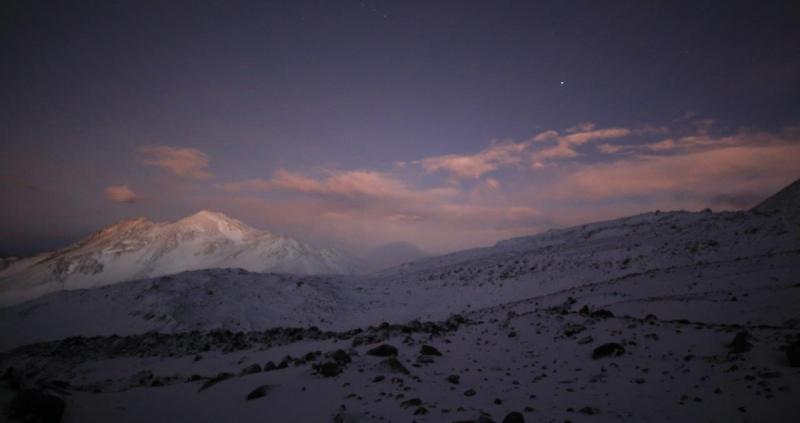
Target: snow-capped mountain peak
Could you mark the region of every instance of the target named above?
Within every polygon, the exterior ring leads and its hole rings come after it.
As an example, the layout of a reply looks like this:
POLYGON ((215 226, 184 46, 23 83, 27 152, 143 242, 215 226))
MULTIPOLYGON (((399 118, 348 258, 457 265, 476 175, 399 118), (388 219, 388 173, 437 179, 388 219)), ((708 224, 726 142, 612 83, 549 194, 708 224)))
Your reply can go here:
POLYGON ((145 217, 120 221, 69 247, 10 263, 0 273, 0 292, 3 304, 11 304, 33 298, 53 291, 94 287, 193 270, 236 267, 255 272, 280 272, 302 274, 341 274, 354 273, 358 270, 354 260, 330 249, 319 249, 291 238, 256 229, 221 213, 204 210, 174 222, 153 223, 145 217))

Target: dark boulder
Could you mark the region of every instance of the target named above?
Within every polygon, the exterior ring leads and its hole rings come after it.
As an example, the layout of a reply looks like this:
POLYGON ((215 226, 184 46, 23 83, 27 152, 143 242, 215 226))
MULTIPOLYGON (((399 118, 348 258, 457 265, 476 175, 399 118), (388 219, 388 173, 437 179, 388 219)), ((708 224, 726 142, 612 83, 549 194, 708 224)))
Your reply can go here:
POLYGON ((199 388, 198 392, 205 390, 222 381, 226 380, 234 376, 233 374, 229 373, 220 373, 212 378, 208 380, 199 388))
POLYGON ((331 357, 334 360, 338 363, 343 364, 348 364, 352 362, 352 358, 351 357, 348 353, 343 350, 339 349, 332 354, 331 357))
POLYGON ((594 318, 613 318, 614 314, 610 311, 602 309, 600 309, 591 313, 590 316, 594 318))
POLYGON ((262 372, 262 369, 260 365, 256 364, 251 364, 253 365, 249 366, 242 370, 241 375, 247 375, 254 374, 262 372))
POLYGON ((388 344, 384 344, 379 346, 368 351, 367 355, 382 357, 396 357, 398 353, 398 349, 388 344))
POLYGON ((505 418, 503 419, 502 423, 523 423, 525 422, 524 417, 521 413, 517 412, 512 412, 508 414, 507 414, 505 418))
POLYGON ((313 367, 317 372, 319 374, 324 377, 334 377, 342 373, 343 370, 337 362, 327 362, 320 365, 318 364, 314 364, 313 367))
POLYGON ((596 409, 597 408, 587 406, 579 410, 580 413, 588 415, 594 415, 600 412, 596 409))
POLYGON ((427 345, 423 345, 421 348, 420 354, 424 355, 433 356, 442 356, 442 353, 437 349, 433 347, 427 345))
POLYGON ((419 406, 422 404, 422 400, 419 398, 414 398, 403 402, 399 405, 403 408, 406 408, 414 406, 419 406))
POLYGON ((12 400, 9 405, 8 412, 8 417, 15 420, 33 423, 57 423, 61 421, 65 410, 65 402, 60 398, 48 394, 42 391, 30 389, 26 389, 19 392, 12 400))
POLYGON ((577 324, 567 324, 562 330, 562 334, 567 337, 570 337, 579 333, 587 329, 585 328, 587 327, 577 324))
POLYGON ((407 375, 411 373, 396 357, 392 357, 382 361, 378 364, 378 368, 384 371, 391 373, 399 373, 407 375))
POLYGON ((800 341, 796 341, 788 347, 786 353, 791 367, 800 367, 800 341))
POLYGON ((595 360, 606 357, 615 357, 623 355, 625 353, 625 349, 622 345, 615 343, 608 343, 600 346, 594 349, 592 356, 595 360))
POLYGON ((747 331, 743 331, 737 333, 732 341, 728 345, 732 353, 743 353, 749 351, 753 345, 748 340, 752 337, 747 331))
POLYGON ((12 367, 8 367, 0 379, 0 386, 16 391, 23 389, 23 384, 21 376, 17 370, 12 367))
POLYGON ((251 400, 261 398, 267 395, 270 391, 274 389, 277 385, 263 385, 258 387, 252 391, 247 395, 246 400, 251 400))

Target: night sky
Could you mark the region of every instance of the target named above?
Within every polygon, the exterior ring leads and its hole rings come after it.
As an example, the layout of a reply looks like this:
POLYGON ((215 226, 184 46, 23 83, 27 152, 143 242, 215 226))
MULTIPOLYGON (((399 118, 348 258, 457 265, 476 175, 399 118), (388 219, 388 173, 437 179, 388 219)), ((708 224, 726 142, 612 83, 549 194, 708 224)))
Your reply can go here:
POLYGON ((178 219, 202 209, 220 211, 253 226, 359 254, 389 242, 405 241, 433 254, 454 251, 549 229, 655 210, 742 210, 800 177, 800 9, 797 2, 725 1, 518 1, 265 1, 249 2, 105 1, 45 2, 10 0, 3 2, 0 33, 0 254, 25 254, 64 246, 121 219, 145 216, 154 221, 178 219))

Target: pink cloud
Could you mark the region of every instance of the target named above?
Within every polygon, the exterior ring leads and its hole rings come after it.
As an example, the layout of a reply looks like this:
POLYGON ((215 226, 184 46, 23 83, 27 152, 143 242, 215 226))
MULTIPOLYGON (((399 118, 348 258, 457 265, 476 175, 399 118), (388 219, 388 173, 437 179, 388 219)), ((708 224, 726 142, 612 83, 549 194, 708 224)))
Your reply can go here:
POLYGON ((250 191, 266 191, 272 189, 270 182, 262 179, 251 179, 242 181, 227 183, 218 183, 213 185, 214 187, 222 190, 231 192, 250 191))
POLYGON ((559 138, 559 141, 571 146, 584 144, 589 141, 597 139, 610 139, 624 137, 630 135, 632 131, 626 128, 611 128, 607 129, 604 129, 586 132, 579 132, 564 136, 559 138))
POLYGON ((533 138, 532 137, 532 141, 537 142, 541 142, 553 139, 558 137, 558 132, 553 130, 549 130, 547 131, 539 134, 533 138))
POLYGON ((212 174, 204 170, 209 167, 209 156, 199 150, 192 148, 175 148, 163 145, 158 145, 154 146, 142 146, 137 149, 138 152, 150 156, 149 158, 137 158, 139 162, 147 166, 153 166, 168 169, 178 176, 202 180, 212 178, 212 174))
POLYGON ((105 188, 104 193, 107 199, 113 202, 120 203, 134 203, 140 201, 140 197, 135 193, 126 185, 119 186, 112 186, 105 188))
POLYGON ((281 169, 276 172, 270 180, 256 179, 223 184, 214 184, 216 188, 231 192, 248 191, 279 191, 324 196, 357 197, 361 196, 386 200, 419 201, 437 201, 458 195, 458 189, 451 188, 415 189, 404 182, 382 172, 365 171, 329 172, 324 177, 318 178, 311 177, 301 173, 281 169))
POLYGON ((520 143, 497 143, 474 155, 460 155, 454 154, 427 158, 413 163, 420 164, 427 172, 447 171, 457 178, 466 179, 475 179, 502 166, 507 166, 520 163, 522 159, 520 154, 529 146, 530 142, 520 143))
POLYGON ((561 182, 550 191, 550 195, 562 197, 565 192, 576 199, 592 201, 602 199, 644 195, 651 196, 706 197, 734 191, 750 191, 765 192, 797 177, 800 172, 800 145, 784 144, 765 146, 738 146, 667 156, 643 156, 595 165, 580 165, 561 182))

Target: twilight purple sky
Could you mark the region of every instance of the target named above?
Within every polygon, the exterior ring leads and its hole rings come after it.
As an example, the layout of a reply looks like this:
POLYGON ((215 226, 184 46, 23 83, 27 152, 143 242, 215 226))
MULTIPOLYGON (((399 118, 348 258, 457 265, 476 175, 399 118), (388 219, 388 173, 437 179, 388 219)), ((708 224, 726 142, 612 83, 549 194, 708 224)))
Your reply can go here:
POLYGON ((615 1, 272 1, 246 2, 110 1, 45 2, 3 1, 0 33, 0 254, 29 253, 63 246, 123 218, 146 216, 155 221, 176 219, 203 209, 220 211, 256 227, 361 254, 387 242, 406 241, 434 254, 462 249, 549 229, 659 209, 745 209, 800 177, 800 11, 795 2, 615 1))

